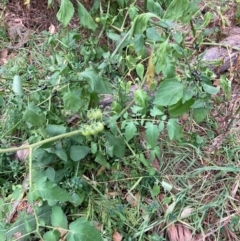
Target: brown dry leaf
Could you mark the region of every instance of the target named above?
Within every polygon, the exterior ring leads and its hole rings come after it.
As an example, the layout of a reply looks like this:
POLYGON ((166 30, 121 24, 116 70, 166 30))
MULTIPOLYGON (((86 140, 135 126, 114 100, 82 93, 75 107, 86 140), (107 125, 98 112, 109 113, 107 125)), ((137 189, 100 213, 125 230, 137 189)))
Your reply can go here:
POLYGON ((4 65, 5 64, 8 62, 7 59, 8 53, 8 49, 3 49, 0 54, 0 65, 4 65))
POLYGON ((220 79, 215 79, 213 83, 213 86, 217 87, 220 86, 220 79))
POLYGON ((137 207, 139 202, 140 197, 140 193, 139 192, 137 193, 133 196, 133 195, 129 193, 126 195, 126 199, 129 204, 133 207, 137 207))
POLYGON ((54 25, 52 23, 49 28, 49 33, 52 35, 55 33, 56 29, 54 25))
POLYGON ((123 237, 120 233, 115 230, 113 236, 113 241, 121 241, 123 237))
POLYGON ((180 216, 181 219, 189 217, 192 212, 193 212, 193 208, 189 207, 185 207, 182 212, 180 216))
MULTIPOLYGON (((26 159, 29 154, 29 149, 23 149, 25 150, 21 150, 17 151, 16 155, 17 155, 18 160, 23 161, 26 159)), ((27 140, 26 142, 21 145, 21 147, 24 146, 28 146, 29 144, 27 140)))
POLYGON ((149 56, 148 66, 146 74, 146 82, 149 88, 152 86, 155 72, 155 67, 153 63, 153 58, 154 54, 152 52, 150 58, 149 56))
POLYGON ((178 225, 172 224, 167 228, 167 233, 170 241, 192 241, 192 235, 189 229, 181 224, 176 224, 178 225))
POLYGON ((7 59, 8 53, 8 49, 6 48, 2 50, 0 56, 1 54, 1 58, 6 59, 7 59))
POLYGON ((104 172, 106 168, 103 166, 101 166, 96 175, 97 176, 101 175, 102 173, 103 172, 104 172))

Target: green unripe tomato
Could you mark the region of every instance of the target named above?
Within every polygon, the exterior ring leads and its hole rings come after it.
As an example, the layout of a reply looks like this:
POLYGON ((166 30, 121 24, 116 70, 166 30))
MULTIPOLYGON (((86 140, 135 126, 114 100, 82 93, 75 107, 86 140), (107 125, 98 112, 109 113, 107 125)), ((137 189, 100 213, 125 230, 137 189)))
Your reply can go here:
POLYGON ((95 20, 96 23, 100 23, 101 19, 98 17, 96 17, 95 20))
POLYGON ((96 122, 95 125, 95 129, 98 133, 99 132, 103 131, 104 127, 104 126, 102 122, 96 122))
POLYGON ((81 130, 82 135, 87 137, 88 136, 92 135, 91 134, 91 127, 88 125, 84 125, 81 130))
POLYGON ((87 117, 89 120, 96 119, 101 119, 102 117, 102 111, 99 109, 92 109, 87 112, 87 117))

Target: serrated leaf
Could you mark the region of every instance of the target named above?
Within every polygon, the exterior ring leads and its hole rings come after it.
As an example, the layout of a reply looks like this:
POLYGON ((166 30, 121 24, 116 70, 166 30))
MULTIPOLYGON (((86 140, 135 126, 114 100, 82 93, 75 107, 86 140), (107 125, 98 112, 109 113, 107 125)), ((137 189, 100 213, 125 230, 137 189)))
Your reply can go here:
POLYGON ((120 136, 114 136, 108 133, 106 135, 107 140, 106 145, 107 150, 108 148, 112 153, 112 155, 116 155, 115 156, 120 158, 124 157, 125 153, 125 145, 124 138, 120 136))
POLYGON ((152 0, 148 0, 147 3, 147 8, 149 12, 152 12, 158 15, 158 16, 162 16, 163 12, 163 8, 162 10, 160 3, 156 1, 152 0))
POLYGON ((153 117, 157 116, 161 116, 165 114, 155 106, 154 105, 153 109, 150 110, 150 115, 153 117))
POLYGON ((190 4, 188 0, 172 0, 170 4, 165 13, 163 17, 165 19, 178 20, 176 19, 182 18, 182 17, 186 11, 189 7, 190 4))
POLYGON ((69 225, 69 231, 67 235, 67 241, 103 241, 103 240, 100 234, 92 224, 84 219, 85 218, 80 218, 76 220, 69 225))
POLYGON ((66 27, 72 18, 74 13, 74 8, 72 2, 69 0, 61 0, 61 3, 60 8, 57 14, 57 19, 62 23, 63 23, 64 27, 65 25, 66 27))
POLYGON ((12 88, 13 91, 16 95, 21 96, 24 94, 23 90, 21 77, 19 75, 15 75, 13 79, 13 83, 12 88))
POLYGON ((52 226, 57 227, 64 228, 62 229, 67 229, 68 227, 68 222, 67 218, 65 214, 61 208, 62 207, 56 206, 52 207, 52 209, 51 220, 52 226))
POLYGON ((151 28, 147 28, 146 31, 146 35, 149 40, 156 41, 160 41, 164 40, 160 33, 157 31, 156 27, 149 27, 151 28))
POLYGON ((141 34, 142 33, 146 30, 148 23, 148 22, 151 17, 155 17, 155 18, 159 19, 156 15, 148 12, 149 13, 143 13, 139 15, 136 16, 132 23, 132 27, 131 29, 130 36, 137 34, 141 34))
POLYGON ((49 136, 55 136, 66 133, 66 127, 62 125, 47 125, 46 129, 46 133, 47 132, 49 136))
POLYGON ((137 129, 135 123, 131 121, 132 122, 127 122, 125 129, 125 136, 127 141, 131 140, 136 134, 137 133, 137 129))
POLYGON ((54 186, 52 183, 48 182, 46 182, 46 185, 44 185, 38 188, 37 192, 39 193, 40 197, 44 198, 42 199, 48 201, 49 205, 51 205, 50 202, 53 203, 57 203, 58 201, 63 202, 69 201, 70 197, 67 191, 63 189, 58 186, 54 186))
POLYGON ((154 104, 162 106, 170 106, 175 104, 183 97, 183 93, 184 85, 178 81, 179 80, 172 78, 174 79, 167 79, 163 82, 160 85, 156 93, 155 97, 154 104))
POLYGON ((29 104, 23 115, 23 119, 27 122, 28 122, 33 125, 33 126, 38 127, 42 126, 45 122, 46 121, 45 116, 42 111, 39 107, 32 104, 29 104))
POLYGON ((145 126, 146 130, 146 136, 147 144, 148 144, 153 148, 157 145, 157 141, 159 137, 159 131, 157 125, 156 125, 151 122, 147 122, 145 126))
POLYGON ((93 31, 95 31, 97 27, 97 24, 96 24, 91 16, 84 6, 78 1, 78 16, 83 27, 85 27, 93 31))
POLYGON ((51 230, 53 231, 49 231, 45 233, 44 233, 43 237, 44 241, 59 241, 60 239, 61 234, 60 233, 58 230, 51 230))
POLYGON ((228 80, 225 75, 221 75, 220 78, 220 85, 222 89, 223 90, 225 95, 226 95, 226 96, 228 100, 231 96, 231 81, 228 80))
POLYGON ((111 93, 112 90, 110 84, 108 80, 103 78, 104 77, 99 76, 97 72, 94 69, 90 68, 89 68, 79 74, 79 77, 82 78, 86 79, 91 83, 89 83, 91 87, 92 91, 93 91, 100 94, 107 94, 111 93))
MULTIPOLYGON (((39 219, 44 219, 45 221, 45 225, 49 225, 50 223, 51 206, 50 208, 45 202, 41 207, 37 208, 35 206, 36 216, 31 213, 32 214, 29 214, 26 212, 25 211, 21 212, 18 213, 17 219, 8 229, 5 233, 4 236, 7 240, 13 240, 13 235, 19 232, 20 233, 23 235, 27 235, 23 238, 27 238, 28 231, 26 230, 25 223, 22 221, 25 220, 29 223, 28 224, 32 230, 36 230, 36 217, 39 221, 39 219)), ((2 239, 0 240, 4 240, 6 239, 2 239)))
POLYGON ((70 110, 74 113, 78 112, 81 106, 82 101, 80 97, 76 92, 71 92, 69 91, 65 93, 63 97, 64 107, 66 110, 70 110))
POLYGON ((177 121, 177 119, 169 119, 167 124, 167 128, 168 134, 170 140, 174 140, 173 139, 179 130, 179 125, 177 121))
POLYGON ((85 146, 77 145, 73 145, 72 147, 71 145, 70 152, 70 157, 73 161, 77 161, 81 160, 89 153, 91 149, 89 147, 85 146))
POLYGON ((193 115, 196 122, 199 123, 203 121, 206 117, 209 111, 209 109, 205 108, 195 108, 197 109, 193 109, 193 115))
POLYGON ((147 102, 148 98, 148 96, 145 90, 139 89, 135 91, 134 94, 134 99, 136 104, 142 107, 146 107, 147 102))
POLYGON ((155 62, 156 64, 155 69, 156 67, 156 73, 158 74, 163 70, 166 68, 166 58, 168 58, 169 46, 170 46, 169 41, 168 39, 162 43, 158 45, 158 51, 156 51, 156 58, 155 56, 156 60, 155 62))

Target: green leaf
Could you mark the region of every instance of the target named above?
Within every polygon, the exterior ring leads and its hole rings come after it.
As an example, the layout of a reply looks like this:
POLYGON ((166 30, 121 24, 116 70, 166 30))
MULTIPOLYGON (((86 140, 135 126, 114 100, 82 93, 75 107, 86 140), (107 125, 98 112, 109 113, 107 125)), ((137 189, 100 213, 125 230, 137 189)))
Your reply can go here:
POLYGON ((97 24, 96 24, 91 16, 84 6, 79 2, 78 3, 78 16, 83 27, 85 27, 93 31, 95 31, 97 27, 97 24))
POLYGON ((5 102, 2 96, 0 94, 0 107, 4 107, 5 106, 5 102))
POLYGON ((148 11, 156 14, 159 16, 162 16, 163 12, 163 8, 162 10, 160 3, 156 1, 152 0, 147 0, 147 7, 148 11))
POLYGON ((184 104, 185 102, 191 99, 194 95, 194 89, 190 87, 186 89, 185 89, 183 93, 182 103, 184 104))
POLYGON ((19 75, 15 75, 13 79, 13 83, 12 88, 13 91, 16 95, 21 96, 24 94, 22 85, 22 81, 19 75))
POLYGON ((103 240, 100 234, 92 224, 84 219, 85 218, 80 218, 76 220, 69 225, 69 231, 67 235, 67 241, 103 241, 103 240))
POLYGON ((56 206, 52 207, 51 221, 52 225, 52 226, 57 227, 63 228, 66 229, 68 228, 68 222, 67 218, 65 214, 62 210, 60 206, 56 206))
POLYGON ((138 75, 140 78, 141 79, 143 79, 144 69, 144 68, 143 64, 139 63, 138 65, 137 63, 136 70, 136 71, 138 75))
POLYGON ((69 161, 68 160, 68 157, 65 149, 61 147, 58 147, 55 151, 55 153, 57 156, 58 157, 65 162, 69 161))
POLYGON ((202 83, 203 88, 206 93, 213 95, 217 94, 219 92, 220 88, 218 87, 211 86, 205 83, 202 83))
POLYGON ((49 180, 53 182, 55 179, 55 171, 53 167, 48 167, 45 171, 46 175, 49 180))
POLYGON ((149 40, 156 41, 160 41, 164 40, 160 33, 157 31, 156 27, 149 27, 151 28, 147 28, 146 31, 146 35, 149 40))
POLYGON ((177 119, 169 119, 167 124, 167 128, 169 139, 172 140, 180 133, 178 133, 179 131, 179 125, 177 121, 177 119))
POLYGON ((83 78, 89 81, 92 91, 93 91, 100 94, 108 94, 112 93, 112 90, 109 81, 98 75, 98 74, 94 69, 90 68, 88 69, 86 69, 83 73, 82 71, 79 75, 80 78, 83 78))
POLYGON ((65 93, 63 97, 64 107, 67 110, 69 110, 73 112, 74 113, 78 112, 81 106, 81 104, 82 102, 79 94, 75 92, 71 92, 69 91, 65 93))
POLYGON ((225 75, 221 75, 220 78, 220 85, 223 91, 227 98, 228 100, 231 96, 231 81, 228 80, 225 75))
POLYGON ((109 169, 110 169, 110 164, 107 162, 106 157, 101 153, 103 152, 97 152, 96 156, 95 161, 101 165, 109 169))
POLYGON ((169 51, 169 47, 170 45, 168 39, 166 39, 166 41, 158 45, 158 50, 156 52, 156 58, 155 56, 156 62, 155 60, 156 64, 155 66, 156 70, 157 75, 158 74, 163 70, 164 70, 165 67, 166 69, 166 58, 168 58, 169 51))
POLYGON ((127 123, 125 129, 125 136, 127 141, 131 140, 136 134, 137 133, 137 129, 135 123, 132 121, 128 122, 127 123))
POLYGON ((134 99, 136 104, 142 107, 146 107, 147 102, 148 100, 148 96, 145 90, 139 89, 135 91, 134 94, 134 99))
POLYGON ((70 152, 70 157, 73 161, 77 161, 81 160, 89 153, 91 149, 89 147, 85 146, 77 145, 73 145, 72 147, 71 145, 70 152))
POLYGON ((155 106, 154 105, 153 109, 150 110, 150 114, 152 117, 161 116, 165 114, 155 106))
POLYGON ((55 136, 66 133, 66 127, 62 125, 47 125, 46 130, 46 131, 48 134, 48 135, 52 137, 53 136, 55 136))
POLYGON ((159 186, 155 184, 152 189, 152 193, 154 197, 158 195, 160 192, 160 187, 159 186))
POLYGON ((193 114, 194 118, 198 124, 199 123, 202 122, 206 117, 209 111, 209 109, 205 108, 196 108, 194 109, 193 110, 193 114))
POLYGON ((33 192, 33 193, 36 199, 40 197, 44 200, 46 200, 47 201, 49 206, 53 206, 54 205, 58 202, 65 202, 70 200, 70 196, 67 191, 63 189, 58 186, 56 186, 56 183, 48 181, 45 181, 48 179, 45 177, 43 177, 39 179, 34 183, 33 192))
POLYGON ((62 23, 63 23, 64 27, 65 25, 66 27, 72 18, 74 13, 74 7, 71 1, 69 0, 61 0, 61 3, 60 8, 57 14, 57 19, 62 23))
POLYGON ((53 231, 49 231, 45 233, 44 233, 43 237, 44 241, 56 241, 60 240, 60 236, 61 236, 60 232, 57 230, 51 230, 53 231))
POLYGON ((70 202, 76 207, 80 205, 81 205, 84 200, 84 196, 85 198, 84 194, 77 195, 79 194, 76 193, 72 193, 71 196, 70 202))
POLYGON ((125 153, 125 143, 123 137, 119 136, 114 136, 109 133, 106 133, 107 142, 106 143, 106 148, 110 150, 111 150, 113 156, 114 155, 120 158, 124 157, 125 153))
POLYGON ((149 19, 152 17, 159 19, 159 17, 158 17, 154 14, 147 12, 149 13, 143 13, 139 15, 136 16, 132 23, 132 25, 130 33, 130 37, 132 37, 132 35, 139 34, 143 33, 146 29, 148 24, 149 19))
POLYGON ((170 106, 175 104, 183 97, 183 93, 184 85, 178 81, 179 80, 172 78, 174 79, 167 79, 162 82, 159 87, 156 93, 155 97, 154 104, 162 106, 170 106))
POLYGON ((45 122, 46 121, 45 116, 42 110, 38 107, 32 104, 29 104, 23 115, 23 119, 27 122, 28 122, 34 126, 34 127, 38 127, 42 126, 45 122))
POLYGON ((156 125, 151 122, 147 122, 145 125, 146 130, 146 134, 147 144, 148 144, 153 148, 157 145, 157 141, 159 137, 159 130, 157 126, 158 125, 156 125))
MULTIPOLYGON (((18 233, 18 232, 22 234, 20 235, 26 235, 24 238, 24 239, 29 240, 27 237, 28 232, 26 227, 25 226, 24 219, 28 224, 28 228, 30 228, 32 230, 36 230, 37 227, 36 220, 43 219, 45 220, 45 225, 49 225, 50 224, 50 220, 51 208, 45 203, 40 207, 39 208, 35 207, 36 215, 36 216, 31 213, 29 215, 27 212, 23 211, 18 213, 17 219, 7 230, 4 234, 4 237, 8 240, 15 240, 15 238, 13 238, 14 234, 18 233)), ((6 239, 2 239, 0 240, 4 240, 6 239)))
POLYGON ((187 10, 189 8, 190 4, 188 0, 173 0, 165 12, 163 19, 178 20, 176 19, 182 18, 182 17, 187 10))
POLYGON ((191 99, 187 101, 183 104, 182 105, 182 100, 181 100, 177 103, 176 104, 171 106, 168 108, 170 116, 172 117, 176 117, 181 115, 189 111, 191 107, 194 103, 194 101, 195 100, 191 99))

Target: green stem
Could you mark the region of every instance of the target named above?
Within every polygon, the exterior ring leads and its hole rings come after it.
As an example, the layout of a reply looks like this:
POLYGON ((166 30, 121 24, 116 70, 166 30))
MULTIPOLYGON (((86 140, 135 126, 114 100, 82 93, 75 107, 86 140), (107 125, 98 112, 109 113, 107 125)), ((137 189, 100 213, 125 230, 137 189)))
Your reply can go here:
POLYGON ((59 135, 40 141, 39 142, 24 146, 8 148, 6 149, 0 149, 0 153, 13 152, 14 152, 21 150, 28 149, 32 150, 31 149, 44 144, 55 141, 60 139, 67 138, 72 136, 77 135, 81 133, 81 130, 76 130, 71 132, 59 135))

